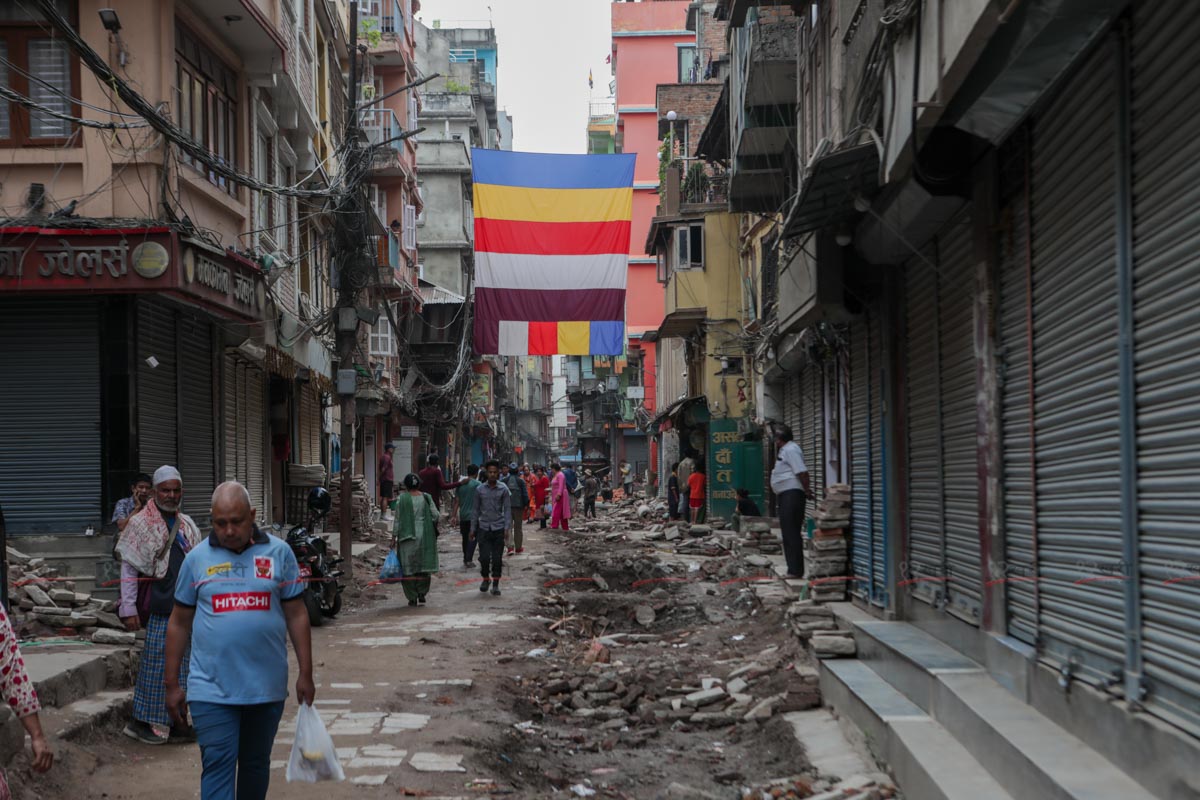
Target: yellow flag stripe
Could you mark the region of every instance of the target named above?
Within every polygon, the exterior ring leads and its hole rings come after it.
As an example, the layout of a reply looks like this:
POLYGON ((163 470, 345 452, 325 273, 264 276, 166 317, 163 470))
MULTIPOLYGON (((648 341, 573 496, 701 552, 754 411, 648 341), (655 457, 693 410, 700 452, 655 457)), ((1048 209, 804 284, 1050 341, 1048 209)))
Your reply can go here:
POLYGON ((612 222, 632 219, 632 187, 610 189, 549 189, 518 187, 489 184, 474 184, 474 213, 476 218, 536 222, 612 222))

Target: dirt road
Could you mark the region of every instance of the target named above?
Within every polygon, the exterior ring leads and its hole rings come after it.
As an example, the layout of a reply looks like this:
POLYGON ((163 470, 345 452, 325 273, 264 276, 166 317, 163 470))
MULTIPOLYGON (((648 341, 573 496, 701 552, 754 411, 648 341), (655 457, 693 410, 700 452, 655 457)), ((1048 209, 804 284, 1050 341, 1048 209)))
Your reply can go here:
MULTIPOLYGON (((318 705, 338 749, 348 780, 342 784, 288 785, 283 777, 297 707, 290 700, 275 747, 271 796, 292 798, 511 797, 588 796, 654 799, 675 781, 734 797, 735 786, 749 780, 796 773, 805 767, 803 755, 776 711, 810 708, 820 700, 791 667, 803 659, 782 625, 783 604, 761 602, 762 584, 717 580, 712 559, 668 554, 637 538, 534 531, 526 537, 526 554, 506 560, 502 597, 480 594, 478 572, 462 570, 456 534, 441 537, 442 570, 425 608, 408 608, 399 587, 373 587, 334 623, 313 631, 318 705), (718 685, 735 673, 745 676, 731 711, 699 714, 679 698, 718 685), (764 697, 775 698, 761 718, 745 723, 743 715, 764 697)), ((199 751, 194 745, 147 747, 123 738, 116 724, 60 748, 60 766, 27 797, 150 798, 170 800, 199 797, 199 751)))

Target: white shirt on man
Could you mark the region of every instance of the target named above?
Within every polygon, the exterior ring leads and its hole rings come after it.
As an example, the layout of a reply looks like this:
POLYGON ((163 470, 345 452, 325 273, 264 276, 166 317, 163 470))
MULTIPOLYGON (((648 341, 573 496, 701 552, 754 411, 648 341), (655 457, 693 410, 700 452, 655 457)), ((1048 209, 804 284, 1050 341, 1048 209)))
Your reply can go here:
POLYGON ((799 445, 793 441, 788 441, 780 448, 770 480, 772 490, 776 495, 789 490, 803 490, 803 486, 798 478, 798 474, 807 472, 802 451, 799 445))

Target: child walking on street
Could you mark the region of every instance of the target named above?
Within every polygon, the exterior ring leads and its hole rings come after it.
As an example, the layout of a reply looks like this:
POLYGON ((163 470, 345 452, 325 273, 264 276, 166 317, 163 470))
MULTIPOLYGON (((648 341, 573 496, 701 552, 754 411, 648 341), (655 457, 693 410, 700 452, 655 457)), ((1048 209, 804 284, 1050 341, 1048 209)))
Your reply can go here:
POLYGON ((706 481, 705 468, 702 462, 697 461, 695 465, 694 470, 688 478, 688 499, 692 522, 696 524, 702 524, 705 519, 706 481))

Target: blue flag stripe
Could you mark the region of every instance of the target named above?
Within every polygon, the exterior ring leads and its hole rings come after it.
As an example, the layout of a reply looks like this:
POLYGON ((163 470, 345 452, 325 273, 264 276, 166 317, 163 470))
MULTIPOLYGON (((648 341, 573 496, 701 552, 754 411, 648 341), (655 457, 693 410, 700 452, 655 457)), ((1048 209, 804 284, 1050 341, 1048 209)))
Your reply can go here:
POLYGON ((596 155, 542 154, 476 148, 472 150, 474 183, 542 189, 606 189, 631 187, 633 183, 636 154, 596 155))

